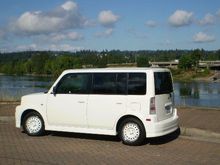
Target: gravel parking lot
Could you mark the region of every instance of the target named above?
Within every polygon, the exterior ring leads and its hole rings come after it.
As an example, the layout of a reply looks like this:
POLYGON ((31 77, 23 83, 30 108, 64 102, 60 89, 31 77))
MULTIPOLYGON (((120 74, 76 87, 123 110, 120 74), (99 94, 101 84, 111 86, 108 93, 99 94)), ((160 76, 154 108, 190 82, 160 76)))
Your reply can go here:
POLYGON ((20 131, 19 129, 15 128, 13 121, 0 121, 0 164, 75 164, 101 164, 105 165, 110 164, 174 164, 219 164, 220 160, 220 143, 213 143, 191 140, 180 137, 178 137, 176 133, 165 137, 147 140, 145 145, 136 147, 124 146, 116 137, 91 135, 68 133, 61 133, 51 132, 44 136, 40 137, 30 137, 20 131))

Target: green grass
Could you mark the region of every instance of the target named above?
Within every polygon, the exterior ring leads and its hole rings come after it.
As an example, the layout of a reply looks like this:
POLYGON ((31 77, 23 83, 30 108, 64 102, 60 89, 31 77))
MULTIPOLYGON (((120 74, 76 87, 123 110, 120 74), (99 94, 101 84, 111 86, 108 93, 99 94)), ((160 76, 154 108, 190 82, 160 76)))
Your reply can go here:
POLYGON ((208 69, 190 70, 173 69, 171 70, 173 77, 174 81, 182 81, 187 82, 195 80, 199 78, 202 79, 200 78, 204 79, 207 79, 213 75, 213 71, 208 70, 208 69))

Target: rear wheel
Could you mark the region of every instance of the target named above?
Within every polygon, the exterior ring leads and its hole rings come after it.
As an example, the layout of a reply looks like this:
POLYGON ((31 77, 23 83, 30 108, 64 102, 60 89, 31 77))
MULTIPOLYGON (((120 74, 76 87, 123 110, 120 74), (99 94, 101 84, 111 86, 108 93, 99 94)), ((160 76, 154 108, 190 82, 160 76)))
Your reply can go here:
POLYGON ((132 118, 127 118, 121 123, 119 131, 120 131, 119 134, 121 139, 124 144, 129 145, 139 145, 143 144, 144 141, 146 136, 145 135, 145 129, 143 125, 138 119, 132 118))
POLYGON ((27 114, 24 118, 23 122, 23 126, 25 133, 26 133, 30 136, 38 136, 43 135, 44 131, 45 131, 44 128, 44 123, 42 117, 36 112, 31 112, 27 114))

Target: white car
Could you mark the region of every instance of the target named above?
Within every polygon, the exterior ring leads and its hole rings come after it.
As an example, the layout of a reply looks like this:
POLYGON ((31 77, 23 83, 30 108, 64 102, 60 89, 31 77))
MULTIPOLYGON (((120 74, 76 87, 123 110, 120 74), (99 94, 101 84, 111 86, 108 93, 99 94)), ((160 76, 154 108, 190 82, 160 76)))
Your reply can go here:
POLYGON ((16 107, 16 127, 21 128, 30 136, 35 136, 42 135, 45 130, 96 134, 111 135, 119 135, 123 143, 129 145, 141 145, 146 138, 151 137, 156 137, 168 134, 178 129, 178 120, 177 111, 174 105, 172 78, 169 70, 160 68, 108 68, 106 69, 74 69, 64 71, 56 81, 47 93, 39 93, 27 95, 21 98, 21 105, 16 107))

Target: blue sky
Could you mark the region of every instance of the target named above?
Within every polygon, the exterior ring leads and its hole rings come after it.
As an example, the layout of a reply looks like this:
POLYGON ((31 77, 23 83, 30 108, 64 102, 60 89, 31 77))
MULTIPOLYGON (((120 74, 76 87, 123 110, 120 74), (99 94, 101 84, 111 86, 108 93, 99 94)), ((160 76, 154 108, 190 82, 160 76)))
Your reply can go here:
POLYGON ((0 51, 5 52, 29 50, 56 50, 73 51, 85 49, 98 50, 110 50, 114 49, 125 50, 155 50, 160 49, 164 50, 169 49, 191 49, 202 48, 208 50, 215 50, 220 49, 220 1, 218 0, 131 0, 76 0, 72 1, 56 0, 39 0, 35 1, 25 0, 20 1, 14 0, 0 0, 0 51))

